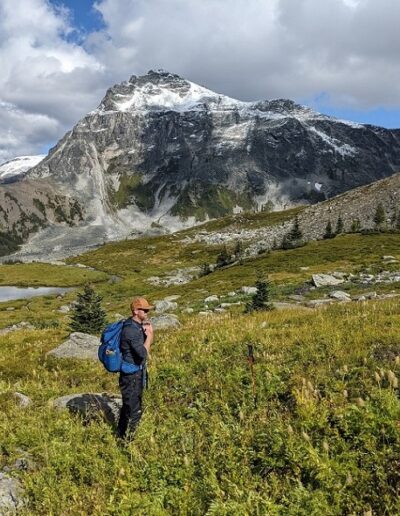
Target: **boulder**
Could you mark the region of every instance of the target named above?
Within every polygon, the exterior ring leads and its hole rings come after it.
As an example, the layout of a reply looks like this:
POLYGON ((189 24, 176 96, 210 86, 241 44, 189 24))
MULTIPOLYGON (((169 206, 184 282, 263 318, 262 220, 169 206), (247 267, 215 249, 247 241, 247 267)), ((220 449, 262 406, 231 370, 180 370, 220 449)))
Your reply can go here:
POLYGON ((29 397, 21 393, 16 391, 17 392, 13 392, 13 396, 14 398, 18 403, 18 404, 21 408, 25 408, 31 405, 32 401, 29 397))
POLYGON ((186 308, 183 311, 183 313, 192 314, 194 311, 194 309, 190 307, 186 308))
POLYGON ((164 300, 155 301, 155 311, 161 313, 176 310, 178 306, 176 302, 172 301, 169 301, 164 299, 164 300))
POLYGON ((213 302, 218 302, 219 299, 218 296, 214 295, 211 295, 204 299, 205 304, 206 303, 213 302))
POLYGON ((122 280, 122 278, 116 275, 111 275, 108 281, 109 284, 116 284, 121 282, 122 280))
POLYGON ((337 291, 333 291, 329 293, 329 297, 333 299, 336 299, 342 301, 349 301, 351 300, 351 296, 346 292, 338 290, 337 291))
POLYGON ((232 297, 236 296, 236 292, 235 291, 231 291, 227 293, 228 298, 229 297, 232 297))
POLYGON ((383 257, 382 255, 382 260, 395 260, 395 257, 390 255, 384 255, 383 257))
POLYGON ((57 398, 50 403, 52 407, 59 410, 67 409, 72 413, 78 414, 83 417, 86 421, 96 418, 100 416, 108 422, 112 424, 116 424, 118 420, 121 407, 122 407, 122 399, 118 396, 110 395, 102 393, 83 393, 77 394, 67 395, 57 398))
POLYGON ((59 307, 58 312, 62 313, 66 313, 70 312, 70 307, 67 305, 63 305, 59 307))
POLYGON ((0 514, 4 515, 11 514, 15 514, 22 507, 23 503, 23 492, 21 486, 19 482, 16 478, 11 477, 5 473, 0 472, 0 514))
POLYGON ((306 305, 308 307, 314 308, 320 306, 327 305, 333 302, 332 299, 315 299, 307 302, 306 305))
POLYGON ((28 322, 23 321, 21 322, 13 325, 0 330, 0 335, 5 335, 11 332, 16 331, 23 329, 36 329, 33 325, 28 322))
POLYGON ((243 293, 248 295, 252 295, 258 292, 256 287, 242 286, 240 290, 243 293))
POLYGON ((75 332, 70 334, 68 339, 56 348, 48 352, 46 356, 48 355, 60 358, 89 359, 98 361, 98 350, 100 342, 98 337, 92 335, 79 332, 75 332))
POLYGON ((177 328, 180 326, 180 322, 177 316, 170 314, 163 314, 157 316, 151 317, 151 322, 155 330, 165 329, 170 328, 177 328))
POLYGON ((163 299, 166 301, 175 301, 181 297, 181 295, 169 295, 171 296, 167 296, 163 299))
POLYGON ((314 274, 312 277, 312 281, 315 287, 332 286, 334 286, 343 283, 345 280, 342 278, 337 278, 334 276, 330 274, 314 274))

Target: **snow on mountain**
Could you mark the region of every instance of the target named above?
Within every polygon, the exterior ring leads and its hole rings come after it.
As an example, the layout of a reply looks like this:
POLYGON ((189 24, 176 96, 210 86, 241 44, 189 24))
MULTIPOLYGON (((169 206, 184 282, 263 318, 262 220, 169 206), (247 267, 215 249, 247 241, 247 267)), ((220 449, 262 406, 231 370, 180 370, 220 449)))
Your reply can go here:
POLYGON ((45 157, 45 155, 35 155, 33 156, 23 156, 17 157, 4 163, 0 165, 0 180, 7 179, 23 174, 31 168, 35 166, 42 161, 45 157))

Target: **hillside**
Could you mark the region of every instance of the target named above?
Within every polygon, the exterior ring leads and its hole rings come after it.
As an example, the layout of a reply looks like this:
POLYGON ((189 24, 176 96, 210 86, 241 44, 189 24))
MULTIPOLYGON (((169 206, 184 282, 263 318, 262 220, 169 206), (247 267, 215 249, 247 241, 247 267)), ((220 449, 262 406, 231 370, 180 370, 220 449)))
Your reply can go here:
MULTIPOLYGON (((41 297, 0 304, 0 328, 26 320, 34 326, 0 335, 3 353, 0 359, 0 396, 5 416, 1 421, 2 445, 1 467, 19 479, 25 490, 26 505, 20 514, 195 514, 317 514, 338 515, 349 513, 397 514, 399 510, 400 401, 398 396, 400 307, 397 296, 400 292, 400 233, 339 235, 334 239, 311 242, 300 248, 265 252, 201 277, 196 277, 202 262, 215 263, 223 243, 183 242, 194 237, 194 228, 181 233, 109 244, 69 261, 69 265, 18 264, 0 265, 0 284, 80 286, 90 280, 101 295, 110 320, 126 313, 131 296, 146 295, 153 301, 176 295, 177 308, 171 308, 181 321, 179 329, 158 331, 150 365, 150 388, 145 394, 146 410, 134 442, 123 448, 116 443, 112 427, 104 421, 56 411, 50 405, 56 397, 76 393, 118 393, 117 378, 101 369, 97 362, 58 359, 45 355, 67 337, 69 315, 61 310, 76 298, 76 290, 58 297, 41 297), (273 300, 282 302, 274 312, 243 314, 244 303, 250 298, 241 287, 253 285, 258 273, 271 278, 273 300), (318 273, 334 273, 345 280, 337 287, 312 287, 311 276, 318 273), (255 346, 255 393, 246 355, 248 342, 255 346), (343 304, 328 297, 338 287, 354 300, 343 304), (12 395, 15 390, 32 398, 32 406, 24 409, 12 395), (334 304, 312 309, 305 306, 317 298, 334 304), (208 296, 218 296, 217 301, 204 301, 208 296), (25 468, 14 466, 22 457, 25 468), (219 312, 222 303, 232 303, 219 312)), ((247 230, 284 222, 286 214, 250 214, 241 223, 247 230)), ((219 230, 232 219, 207 223, 197 234, 219 230)))

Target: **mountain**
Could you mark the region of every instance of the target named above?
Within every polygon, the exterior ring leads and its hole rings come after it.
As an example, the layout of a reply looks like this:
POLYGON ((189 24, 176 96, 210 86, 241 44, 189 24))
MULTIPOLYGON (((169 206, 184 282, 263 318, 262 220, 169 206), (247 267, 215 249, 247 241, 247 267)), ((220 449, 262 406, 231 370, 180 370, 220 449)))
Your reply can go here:
POLYGON ((255 209, 279 209, 295 204, 322 200, 356 187, 389 176, 400 169, 400 131, 356 124, 328 117, 288 100, 244 102, 220 95, 171 73, 160 71, 152 71, 141 77, 132 76, 129 80, 109 89, 98 108, 88 114, 52 148, 47 157, 27 173, 25 178, 15 184, 0 186, 0 202, 5 195, 15 214, 10 221, 0 210, 0 223, 8 231, 25 235, 38 229, 37 218, 43 228, 32 240, 31 246, 38 248, 46 241, 60 247, 85 246, 146 231, 169 231, 226 214, 255 209), (24 189, 29 200, 27 206, 18 194, 24 189), (50 190, 42 199, 42 184, 50 190), (30 224, 33 216, 37 224, 30 224))
POLYGON ((33 156, 23 156, 17 157, 4 163, 0 165, 0 182, 9 181, 16 179, 17 175, 20 178, 31 168, 37 165, 41 161, 45 158, 45 155, 35 155, 33 156))

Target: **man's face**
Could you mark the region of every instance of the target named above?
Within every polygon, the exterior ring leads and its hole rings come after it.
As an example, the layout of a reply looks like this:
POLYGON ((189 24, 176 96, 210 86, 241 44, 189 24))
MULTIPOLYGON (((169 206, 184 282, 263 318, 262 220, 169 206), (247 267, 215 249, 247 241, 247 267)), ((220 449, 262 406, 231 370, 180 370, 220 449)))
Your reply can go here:
POLYGON ((150 310, 144 309, 135 309, 135 314, 140 321, 143 322, 147 320, 148 318, 148 311, 150 310))

